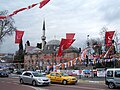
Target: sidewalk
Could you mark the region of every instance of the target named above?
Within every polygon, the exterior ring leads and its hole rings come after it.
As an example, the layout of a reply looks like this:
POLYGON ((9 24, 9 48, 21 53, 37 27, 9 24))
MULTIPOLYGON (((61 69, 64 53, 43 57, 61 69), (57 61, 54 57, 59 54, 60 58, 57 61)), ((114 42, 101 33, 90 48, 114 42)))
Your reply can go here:
POLYGON ((105 84, 105 81, 98 81, 86 80, 79 79, 78 82, 81 83, 96 83, 101 84, 105 84))
POLYGON ((78 82, 81 83, 92 83, 105 84, 105 78, 101 77, 97 77, 91 78, 81 77, 78 82))

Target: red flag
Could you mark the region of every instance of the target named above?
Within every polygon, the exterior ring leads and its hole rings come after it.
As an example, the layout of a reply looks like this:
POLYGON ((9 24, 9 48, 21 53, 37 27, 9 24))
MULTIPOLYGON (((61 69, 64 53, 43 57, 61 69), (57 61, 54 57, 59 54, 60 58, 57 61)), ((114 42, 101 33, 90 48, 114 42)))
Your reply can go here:
POLYGON ((21 41, 24 33, 24 31, 22 31, 16 30, 15 40, 15 44, 16 43, 20 44, 21 41))
POLYGON ((12 13, 14 14, 17 14, 18 12, 28 9, 26 8, 22 8, 20 9, 16 10, 12 13))
POLYGON ((5 16, 0 16, 0 19, 5 19, 7 17, 5 16))
POLYGON ((75 33, 66 33, 66 39, 73 39, 75 35, 75 33))
POLYGON ((49 2, 51 0, 44 0, 40 2, 40 4, 39 8, 41 8, 49 2))
POLYGON ((109 31, 105 33, 106 45, 109 46, 112 44, 112 39, 115 31, 109 31))
POLYGON ((13 16, 15 14, 13 13, 9 15, 7 16, 13 16))
POLYGON ((63 51, 63 48, 65 43, 65 39, 62 39, 60 43, 60 46, 58 52, 58 56, 61 56, 63 51))
POLYGON ((38 3, 34 4, 33 4, 29 6, 28 5, 28 9, 30 9, 37 5, 38 3))
POLYGON ((58 56, 61 56, 63 51, 64 50, 70 47, 71 45, 75 40, 76 39, 62 39, 60 43, 60 46, 58 52, 58 56))
POLYGON ((65 43, 63 49, 66 49, 70 47, 71 45, 75 40, 76 39, 65 39, 65 43))

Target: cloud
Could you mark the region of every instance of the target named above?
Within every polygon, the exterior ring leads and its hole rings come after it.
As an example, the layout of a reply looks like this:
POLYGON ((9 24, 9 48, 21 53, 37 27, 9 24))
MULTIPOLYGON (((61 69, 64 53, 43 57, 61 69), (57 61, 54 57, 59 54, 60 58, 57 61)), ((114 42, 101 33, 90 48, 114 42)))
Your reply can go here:
POLYGON ((118 0, 117 1, 111 0, 105 0, 104 3, 100 3, 103 4, 99 7, 98 11, 99 10, 102 15, 103 13, 103 20, 107 21, 109 23, 110 22, 114 22, 120 19, 120 11, 119 13, 120 9, 120 4, 119 6, 120 1, 118 0))

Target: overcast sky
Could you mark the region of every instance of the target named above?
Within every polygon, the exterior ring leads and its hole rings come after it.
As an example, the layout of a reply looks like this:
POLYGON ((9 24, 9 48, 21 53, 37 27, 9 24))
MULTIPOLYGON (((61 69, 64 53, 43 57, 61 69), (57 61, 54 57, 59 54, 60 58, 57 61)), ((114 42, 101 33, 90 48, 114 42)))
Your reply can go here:
MULTIPOLYGON (((73 46, 77 47, 81 47, 85 46, 85 40, 87 39, 87 35, 90 35, 90 38, 96 38, 100 37, 100 34, 99 34, 101 30, 104 26, 108 28, 111 32, 111 30, 115 30, 116 32, 120 33, 120 0, 51 0, 50 2, 41 9, 39 7, 39 5, 38 5, 31 9, 22 11, 17 14, 13 16, 13 18, 15 21, 15 27, 19 30, 25 31, 23 38, 23 43, 25 44, 26 41, 29 40, 31 44, 31 46, 37 46, 35 45, 39 42, 41 42, 42 30, 42 26, 44 18, 46 22, 46 40, 47 42, 53 39, 61 40, 61 38, 65 38, 67 32, 68 33, 75 33, 75 41, 73 44, 73 46)), ((14 11, 21 8, 26 7, 34 3, 38 3, 41 1, 39 0, 0 0, 0 11, 7 10, 8 10, 8 14, 10 14, 14 11)), ((13 53, 18 50, 19 45, 17 44, 15 44, 15 33, 13 36, 4 38, 4 41, 0 47, 0 53, 13 53)))

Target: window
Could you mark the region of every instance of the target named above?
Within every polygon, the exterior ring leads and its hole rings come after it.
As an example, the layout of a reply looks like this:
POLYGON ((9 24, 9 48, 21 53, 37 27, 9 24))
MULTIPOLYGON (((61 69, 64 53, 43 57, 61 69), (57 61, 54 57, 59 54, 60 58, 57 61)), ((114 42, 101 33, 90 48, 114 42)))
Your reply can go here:
POLYGON ((40 73, 34 73, 32 74, 36 77, 44 77, 44 75, 40 73))
POLYGON ((60 74, 56 73, 56 76, 60 76, 60 74))
POLYGON ((31 73, 26 73, 28 72, 25 73, 22 75, 29 76, 31 75, 31 73))
POLYGON ((55 74, 53 73, 51 73, 50 76, 55 76, 55 74))
POLYGON ((108 71, 107 73, 107 77, 113 77, 113 71, 108 71))
POLYGON ((120 70, 116 70, 118 71, 115 71, 115 77, 116 77, 120 78, 120 70))

